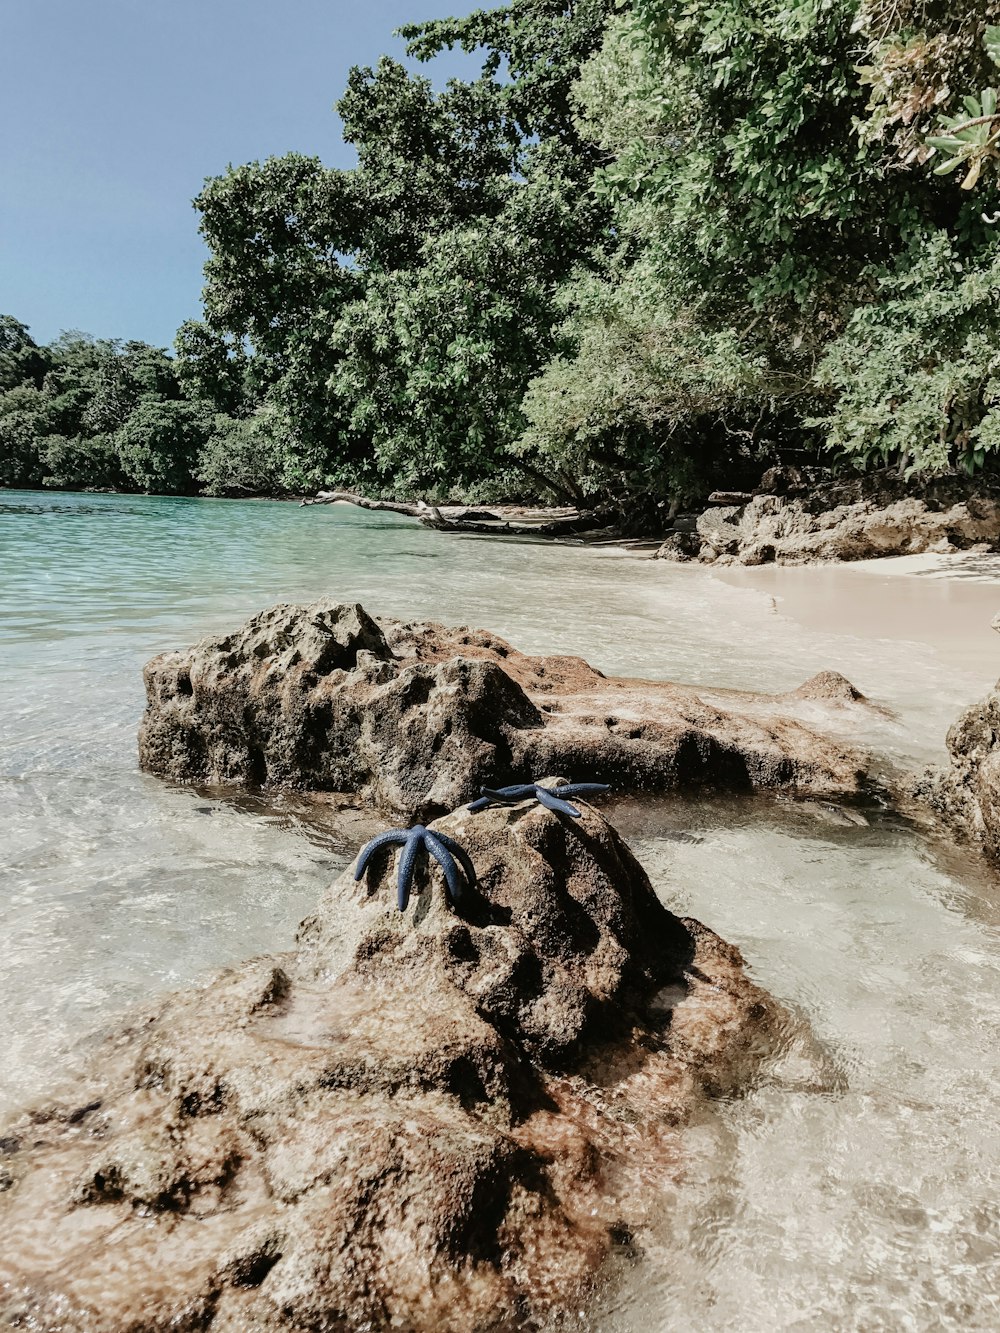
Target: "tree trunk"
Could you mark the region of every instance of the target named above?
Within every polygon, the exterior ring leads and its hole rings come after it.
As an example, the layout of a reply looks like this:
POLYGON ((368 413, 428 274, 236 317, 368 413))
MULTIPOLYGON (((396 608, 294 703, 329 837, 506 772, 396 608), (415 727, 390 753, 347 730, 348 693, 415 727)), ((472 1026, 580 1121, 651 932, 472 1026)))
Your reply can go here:
POLYGON ((505 518, 501 513, 461 506, 448 508, 447 514, 442 508, 422 501, 410 502, 375 499, 346 491, 320 491, 316 497, 303 499, 300 505, 329 504, 343 502, 368 510, 393 512, 416 518, 425 525, 441 531, 520 536, 536 536, 553 537, 587 532, 609 524, 610 520, 606 512, 575 509, 547 519, 542 510, 538 520, 505 518))

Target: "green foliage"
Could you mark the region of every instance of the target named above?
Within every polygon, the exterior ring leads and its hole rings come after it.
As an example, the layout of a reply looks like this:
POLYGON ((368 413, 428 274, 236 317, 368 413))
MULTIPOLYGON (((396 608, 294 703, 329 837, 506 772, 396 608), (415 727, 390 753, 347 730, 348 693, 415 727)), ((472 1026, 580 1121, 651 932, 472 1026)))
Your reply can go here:
POLYGON ((215 331, 202 321, 190 319, 182 322, 175 339, 175 359, 173 369, 182 394, 191 401, 209 403, 220 413, 239 415, 244 411, 252 395, 248 382, 248 357, 242 344, 215 331))
POLYGON ((212 418, 203 405, 147 397, 142 400, 114 435, 113 444, 122 470, 129 481, 141 491, 168 494, 189 492, 197 458, 211 431, 212 418))
POLYGON ((690 500, 703 493, 713 470, 754 454, 762 404, 787 388, 784 384, 767 384, 767 364, 746 351, 732 330, 708 331, 682 312, 649 268, 648 261, 611 272, 604 278, 584 277, 563 293, 570 312, 561 332, 571 353, 555 357, 530 387, 523 406, 530 423, 518 447, 537 461, 576 483, 583 495, 597 498, 607 493, 690 500))
POLYGON ((614 0, 517 0, 506 7, 404 28, 411 55, 426 61, 450 45, 482 52, 482 74, 436 92, 430 80, 389 59, 353 71, 338 107, 359 165, 351 172, 335 172, 295 155, 238 168, 208 184, 197 202, 211 255, 206 271, 206 321, 213 330, 252 346, 252 372, 262 397, 287 423, 285 479, 306 487, 325 481, 440 494, 527 471, 510 449, 525 424, 519 403, 529 381, 553 350, 558 285, 607 242, 607 211, 588 188, 599 151, 577 132, 570 95, 582 62, 597 48, 614 0))
POLYGON ((48 367, 48 363, 44 353, 31 338, 27 327, 10 315, 0 315, 0 394, 23 385, 39 386, 48 367))
POLYGON ((892 147, 899 161, 907 166, 933 160, 935 174, 948 175, 963 165, 962 188, 973 190, 986 168, 992 176, 1000 163, 995 83, 1000 62, 1000 29, 989 21, 997 16, 994 0, 933 0, 864 0, 854 26, 866 44, 866 61, 858 70, 871 95, 866 117, 859 125, 863 143, 884 142, 892 147))
POLYGON ((68 437, 56 434, 38 439, 37 446, 43 473, 40 484, 65 489, 99 490, 104 489, 124 490, 130 489, 130 480, 122 468, 114 438, 106 435, 68 437))
POLYGON ((24 326, 7 316, 0 320, 0 366, 9 380, 20 374, 23 380, 0 394, 0 484, 11 486, 53 486, 89 489, 137 489, 185 493, 193 490, 192 467, 212 421, 213 403, 183 401, 174 361, 164 350, 142 343, 95 339, 77 332, 64 333, 48 347, 36 347, 24 326))
POLYGON ((207 182, 196 202, 208 251, 203 319, 181 325, 174 352, 69 334, 41 349, 16 319, 0 320, 0 481, 269 495, 331 484, 434 497, 550 495, 615 502, 632 516, 690 500, 774 460, 837 456, 855 467, 892 461, 913 472, 987 466, 999 446, 996 194, 1000 163, 997 0, 510 0, 495 8, 404 27, 410 57, 425 62, 452 46, 480 56, 478 74, 442 87, 390 58, 352 71, 338 107, 358 165, 341 171, 296 153, 238 166, 207 182))
POLYGON ((29 383, 12 388, 0 396, 0 485, 15 487, 35 486, 41 483, 42 471, 36 442, 49 429, 49 418, 45 396, 29 383))
MULTIPOLYGON (((615 205, 623 256, 605 282, 566 288, 565 350, 534 383, 524 403, 530 423, 519 447, 556 458, 592 487, 610 453, 622 463, 615 484, 628 493, 665 487, 678 498, 748 461, 819 449, 825 440, 860 467, 904 454, 911 470, 982 465, 998 428, 991 404, 997 334, 991 233, 971 205, 922 168, 921 126, 930 126, 949 95, 943 81, 981 73, 988 0, 972 6, 904 0, 859 6, 850 0, 637 0, 609 27, 602 50, 585 66, 577 86, 582 127, 610 154, 594 188, 615 205), (896 27, 932 11, 937 35, 896 27), (866 45, 870 63, 858 65, 859 44, 866 45)), ((947 120, 967 186, 973 185, 991 150, 992 125, 962 126, 972 116, 996 112, 989 88, 947 120)))
MULTIPOLYGON (((934 169, 936 174, 947 174, 960 165, 968 169, 962 181, 962 189, 973 189, 978 182, 984 166, 991 165, 995 168, 1000 160, 1000 116, 997 112, 997 89, 991 86, 983 89, 979 96, 969 95, 964 100, 964 114, 942 118, 943 135, 940 139, 928 138, 929 146, 949 155, 948 159, 934 169)), ((984 47, 993 66, 1000 68, 1000 27, 987 26, 984 36, 984 47)))
POLYGON ((964 262, 957 244, 941 231, 906 254, 880 285, 878 299, 858 309, 819 367, 818 380, 837 391, 836 407, 821 423, 829 430, 829 444, 863 465, 898 462, 912 472, 941 471, 955 465, 970 473, 983 466, 987 455, 1000 449, 1000 242, 994 243, 972 263, 964 262))
POLYGON ((266 409, 246 419, 235 419, 221 415, 215 417, 210 432, 200 450, 194 474, 206 494, 216 496, 277 495, 297 487, 287 485, 285 477, 286 457, 282 424, 276 413, 266 409))

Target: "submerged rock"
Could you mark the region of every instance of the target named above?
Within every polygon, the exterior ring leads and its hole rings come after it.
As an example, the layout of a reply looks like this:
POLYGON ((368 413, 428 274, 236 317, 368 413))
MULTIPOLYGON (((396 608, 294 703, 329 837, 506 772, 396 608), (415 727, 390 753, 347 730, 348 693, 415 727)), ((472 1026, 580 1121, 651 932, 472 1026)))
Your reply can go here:
POLYGON ((711 508, 697 517, 694 532, 672 532, 657 553, 660 558, 675 560, 696 559, 708 563, 755 565, 772 562, 794 564, 821 561, 854 561, 884 556, 949 551, 974 547, 995 550, 1000 542, 1000 497, 983 491, 982 484, 957 477, 940 478, 925 485, 918 496, 911 493, 902 478, 882 474, 810 488, 795 485, 784 473, 795 471, 773 469, 763 477, 763 486, 776 492, 757 494, 746 504, 711 508))
POLYGON ((373 618, 360 606, 321 601, 309 606, 279 605, 253 617, 235 633, 155 658, 145 668, 147 706, 138 737, 141 767, 180 782, 282 787, 360 794, 372 804, 410 818, 430 818, 476 797, 480 788, 530 780, 549 770, 633 789, 665 790, 698 783, 732 789, 772 788, 814 795, 851 796, 864 786, 866 762, 855 750, 798 720, 827 721, 860 696, 836 673, 825 672, 809 687, 783 695, 762 695, 606 677, 578 657, 524 655, 488 631, 373 618))
POLYGON ((75 1105, 42 1105, 2 1131, 6 1192, 0 1194, 0 1320, 25 1329, 100 1332, 211 1328, 215 1333, 382 1328, 450 1332, 533 1326, 548 1311, 576 1300, 612 1250, 641 1246, 643 1223, 683 1168, 679 1127, 707 1098, 739 1090, 798 1040, 788 1015, 746 976, 739 953, 701 924, 672 916, 617 833, 589 806, 577 822, 534 805, 452 814, 438 826, 462 842, 474 860, 480 888, 454 911, 437 870, 424 868, 409 912, 395 912, 392 855, 375 858, 361 884, 346 870, 302 929, 293 954, 251 961, 131 1022, 107 1040, 75 1105))

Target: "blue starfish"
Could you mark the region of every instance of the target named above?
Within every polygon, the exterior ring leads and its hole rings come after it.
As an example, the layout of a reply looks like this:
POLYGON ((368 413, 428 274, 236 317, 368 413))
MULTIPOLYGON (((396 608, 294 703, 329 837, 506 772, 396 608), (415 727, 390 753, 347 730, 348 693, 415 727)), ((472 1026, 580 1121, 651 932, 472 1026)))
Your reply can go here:
POLYGON ((397 904, 400 911, 405 911, 408 903, 417 855, 423 849, 437 860, 443 870, 451 902, 458 902, 465 886, 474 887, 476 883, 476 873, 472 862, 465 850, 453 839, 442 832, 433 832, 419 824, 408 830, 389 830, 378 835, 366 844, 359 855, 354 880, 360 881, 371 857, 378 849, 388 845, 404 845, 404 850, 399 862, 397 882, 397 904))
POLYGON ((564 784, 554 789, 548 788, 535 783, 508 786, 498 789, 480 788, 482 796, 467 807, 470 811, 477 812, 495 804, 512 805, 527 799, 534 799, 548 809, 577 818, 581 817, 581 812, 564 798, 588 796, 605 792, 610 789, 607 784, 588 783, 564 784))

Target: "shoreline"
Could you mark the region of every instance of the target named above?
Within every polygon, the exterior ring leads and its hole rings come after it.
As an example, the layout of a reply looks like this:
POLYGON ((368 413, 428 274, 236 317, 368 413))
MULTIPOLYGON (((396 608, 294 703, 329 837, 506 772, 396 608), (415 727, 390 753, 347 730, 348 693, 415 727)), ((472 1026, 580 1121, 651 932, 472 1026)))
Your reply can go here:
POLYGON ((922 644, 963 670, 1000 675, 1000 650, 991 623, 1000 610, 1000 553, 957 552, 946 555, 929 554, 817 565, 709 568, 714 578, 727 585, 772 596, 777 613, 806 628, 864 638, 922 644))

